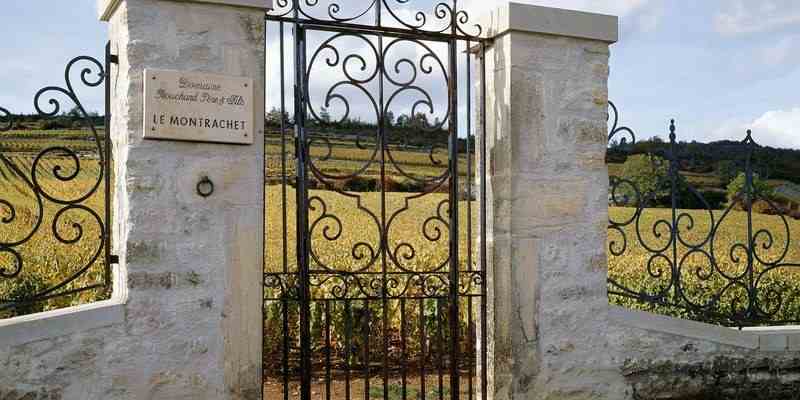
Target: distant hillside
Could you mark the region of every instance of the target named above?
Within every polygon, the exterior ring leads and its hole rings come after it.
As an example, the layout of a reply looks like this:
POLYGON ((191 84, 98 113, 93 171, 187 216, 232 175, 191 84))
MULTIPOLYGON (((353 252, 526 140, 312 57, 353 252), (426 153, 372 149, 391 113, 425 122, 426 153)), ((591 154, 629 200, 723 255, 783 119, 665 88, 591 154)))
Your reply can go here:
MULTIPOLYGON (((13 130, 21 131, 60 130, 81 129, 86 128, 87 122, 82 116, 76 107, 71 110, 55 116, 44 116, 36 114, 29 114, 13 115, 13 130)), ((95 112, 89 112, 89 123, 94 126, 103 126, 105 117, 95 112)))
MULTIPOLYGON (((427 148, 448 149, 449 135, 446 121, 441 121, 437 118, 432 121, 428 119, 427 114, 418 113, 413 116, 403 114, 396 116, 390 111, 385 118, 383 125, 386 136, 387 144, 407 148, 427 148)), ((347 118, 340 120, 330 117, 324 109, 319 118, 309 114, 305 126, 309 137, 334 141, 344 146, 369 145, 375 141, 378 128, 376 121, 363 121, 357 118, 347 118)), ((274 109, 265 115, 265 126, 266 134, 275 136, 280 132, 281 120, 281 114, 278 110, 274 109)), ((468 144, 471 152, 475 150, 475 137, 470 135, 469 139, 460 136, 457 143, 459 152, 465 152, 468 144)), ((283 114, 284 127, 289 131, 293 130, 294 119, 288 114, 283 114)))
MULTIPOLYGON (((687 173, 718 178, 723 184, 743 169, 748 150, 746 146, 739 142, 731 141, 719 141, 710 143, 690 142, 677 142, 677 152, 681 165, 681 170, 687 173)), ((765 146, 757 146, 754 151, 752 162, 755 170, 763 177, 776 181, 788 181, 800 185, 800 150, 774 148, 765 146)), ((652 153, 666 153, 669 149, 669 143, 656 138, 650 140, 640 141, 631 146, 612 145, 608 150, 607 161, 612 164, 623 163, 628 155, 652 153)))

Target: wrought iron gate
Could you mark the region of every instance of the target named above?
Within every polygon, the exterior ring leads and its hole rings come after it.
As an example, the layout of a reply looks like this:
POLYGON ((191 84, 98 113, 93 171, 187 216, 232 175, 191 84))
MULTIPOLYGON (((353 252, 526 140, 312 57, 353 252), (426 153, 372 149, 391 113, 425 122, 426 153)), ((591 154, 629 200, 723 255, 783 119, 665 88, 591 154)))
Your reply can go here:
POLYGON ((268 104, 266 143, 267 155, 264 355, 266 398, 335 399, 470 399, 486 396, 486 321, 485 208, 485 135, 474 135, 473 115, 483 118, 483 100, 471 102, 472 94, 486 89, 471 87, 475 74, 484 74, 482 34, 456 2, 432 4, 429 9, 409 9, 409 1, 376 0, 357 6, 307 0, 279 1, 267 18, 268 104))
POLYGON ((75 57, 65 65, 63 86, 45 86, 32 97, 36 113, 31 115, 14 115, 11 110, 0 107, 0 319, 24 315, 107 299, 112 291, 112 265, 118 264, 118 256, 111 254, 111 208, 112 186, 110 123, 110 68, 118 62, 108 43, 105 47, 105 57, 101 60, 87 56, 75 57), (92 88, 104 88, 104 115, 92 114, 79 97, 92 88))

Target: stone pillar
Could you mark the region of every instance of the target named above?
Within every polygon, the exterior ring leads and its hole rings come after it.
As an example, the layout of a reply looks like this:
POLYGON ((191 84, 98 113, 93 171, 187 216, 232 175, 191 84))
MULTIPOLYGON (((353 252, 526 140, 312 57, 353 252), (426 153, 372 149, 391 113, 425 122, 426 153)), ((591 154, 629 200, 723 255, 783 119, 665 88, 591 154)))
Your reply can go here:
POLYGON ((618 377, 611 365, 606 334, 608 307, 606 280, 607 169, 604 161, 607 138, 607 89, 609 45, 617 40, 618 18, 614 17, 511 3, 492 12, 481 21, 493 41, 486 53, 487 106, 488 216, 487 226, 493 279, 489 289, 493 326, 489 334, 494 361, 490 368, 490 394, 495 400, 518 399, 595 399, 617 398, 610 394, 618 377))
POLYGON ((115 236, 122 267, 127 271, 127 330, 130 337, 125 340, 132 378, 143 382, 116 383, 117 387, 134 392, 125 398, 194 399, 261 399, 262 291, 264 201, 263 196, 264 168, 263 123, 265 72, 265 11, 269 0, 219 0, 185 1, 145 0, 99 0, 100 17, 109 23, 112 53, 119 55, 119 64, 112 69, 112 128, 116 169, 115 236), (254 101, 255 141, 251 146, 143 140, 143 70, 148 68, 204 72, 252 78, 255 85, 254 101), (197 195, 197 182, 207 176, 215 186, 214 194, 206 198, 197 195))

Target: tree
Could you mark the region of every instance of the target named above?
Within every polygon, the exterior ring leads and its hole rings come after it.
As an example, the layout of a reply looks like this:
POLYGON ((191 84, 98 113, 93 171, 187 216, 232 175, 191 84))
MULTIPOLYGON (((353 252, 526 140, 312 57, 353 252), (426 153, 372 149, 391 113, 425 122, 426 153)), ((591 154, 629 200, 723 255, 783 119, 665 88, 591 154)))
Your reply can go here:
MULTIPOLYGON (((265 116, 265 124, 268 126, 280 126, 281 122, 281 112, 276 108, 272 108, 265 116)), ((290 124, 288 113, 283 112, 283 120, 286 124, 290 124)))
POLYGON ((409 123, 409 127, 417 129, 427 129, 431 127, 430 123, 429 123, 427 115, 424 113, 419 112, 410 117, 409 123))
POLYGON ((729 160, 723 160, 718 162, 716 167, 715 174, 719 177, 722 182, 726 182, 731 183, 732 180, 736 179, 740 169, 736 162, 729 160))
MULTIPOLYGON (((648 197, 652 194, 656 198, 670 195, 670 184, 667 178, 669 170, 669 162, 658 156, 647 154, 639 154, 628 157, 623 166, 621 179, 631 182, 636 188, 641 196, 648 197)), ((634 200, 637 198, 635 191, 628 184, 624 184, 619 187, 628 198, 634 200)))
POLYGON ((401 128, 406 128, 409 126, 409 122, 410 120, 409 116, 405 114, 401 114, 397 119, 396 121, 396 125, 401 128))
POLYGON ((66 116, 72 118, 81 118, 83 117, 83 113, 80 108, 76 104, 70 111, 66 112, 64 112, 64 116, 66 116))
POLYGON ((391 111, 386 111, 384 114, 384 124, 386 127, 390 127, 394 124, 395 118, 395 114, 391 111))
POLYGON ((753 172, 752 184, 748 191, 746 184, 746 177, 745 173, 740 173, 727 185, 727 196, 729 204, 732 204, 737 197, 741 195, 741 204, 745 205, 752 201, 759 199, 773 199, 774 195, 774 190, 768 183, 757 174, 753 172), (748 196, 752 196, 752 198, 748 198, 748 196))

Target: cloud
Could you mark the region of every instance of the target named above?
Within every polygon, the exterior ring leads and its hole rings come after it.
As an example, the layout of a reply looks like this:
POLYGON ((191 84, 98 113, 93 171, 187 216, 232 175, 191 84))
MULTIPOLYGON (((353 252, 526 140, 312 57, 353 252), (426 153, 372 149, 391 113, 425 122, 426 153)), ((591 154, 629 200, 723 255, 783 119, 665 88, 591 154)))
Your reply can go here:
POLYGON ((724 124, 713 132, 712 136, 713 140, 739 140, 743 138, 747 129, 752 129, 753 133, 753 137, 758 144, 781 148, 791 148, 800 149, 800 106, 786 110, 782 110, 768 111, 761 116, 751 121, 730 121, 724 124))
MULTIPOLYGON (((621 17, 621 26, 623 31, 651 32, 659 27, 664 14, 663 0, 605 0, 601 1, 595 0, 513 0, 514 2, 530 4, 540 6, 574 10, 604 14, 615 15, 621 17)), ((479 16, 489 12, 502 4, 508 3, 508 0, 467 0, 462 9, 468 11, 474 20, 479 16)))
MULTIPOLYGON (((590 0, 514 0, 517 2, 549 7, 577 10, 591 12, 625 16, 641 8, 651 0, 608 0, 604 1, 590 0)), ((483 12, 489 11, 509 1, 506 0, 469 0, 463 8, 469 11, 473 15, 479 15, 483 12)))
MULTIPOLYGON (((653 6, 639 8, 636 13, 637 14, 633 21, 637 31, 647 33, 655 31, 659 28, 665 13, 665 8, 663 2, 654 2, 653 6)), ((627 25, 627 21, 623 20, 623 26, 627 25)))
POLYGON ((713 23, 716 31, 721 34, 729 36, 764 32, 787 27, 787 26, 800 24, 800 3, 796 0, 762 0, 758 1, 748 0, 731 0, 723 3, 723 8, 714 17, 713 23))
POLYGON ((772 66, 779 66, 795 59, 800 52, 800 40, 798 40, 798 36, 786 36, 770 45, 764 47, 757 50, 759 58, 762 61, 766 64, 772 66))
MULTIPOLYGON (((638 31, 651 31, 658 28, 664 9, 662 0, 514 0, 542 6, 565 8, 593 12, 629 16, 631 27, 638 31)), ((385 8, 382 23, 386 26, 400 26, 395 17, 409 24, 417 24, 424 18, 426 31, 440 29, 450 22, 437 16, 439 0, 422 0, 406 3, 393 0, 390 4, 395 16, 391 18, 385 8), (424 17, 417 13, 422 12, 424 17)), ((416 83, 430 95, 435 106, 434 118, 446 118, 447 94, 446 87, 442 85, 445 81, 438 76, 432 77, 422 74, 418 64, 425 52, 420 47, 410 48, 406 47, 394 49, 417 66, 420 79, 416 83)), ((280 78, 277 67, 278 55, 278 42, 274 40, 276 33, 276 24, 268 24, 268 53, 267 108, 278 107, 280 103, 280 78)), ((345 78, 341 72, 341 64, 335 68, 328 68, 318 60, 310 84, 311 101, 318 108, 323 102, 328 89, 345 78)), ((351 116, 370 121, 376 119, 371 102, 366 95, 351 87, 342 89, 349 103, 351 116)), ((481 15, 501 5, 506 0, 464 0, 459 3, 459 10, 467 11, 471 19, 461 26, 469 31, 473 23, 477 23, 481 15)), ((305 7, 321 11, 319 18, 330 19, 324 15, 332 1, 341 6, 340 16, 359 16, 364 8, 363 3, 355 0, 321 0, 317 7, 305 7)), ((291 34, 287 28, 285 39, 290 40, 284 56, 286 68, 287 108, 293 99, 289 89, 293 82, 293 62, 291 52, 291 34)), ((408 92, 392 101, 391 109, 395 114, 408 113, 415 102, 408 92)), ((462 88, 459 92, 459 129, 463 130, 466 125, 466 90, 462 88)), ((340 117, 345 109, 341 101, 335 99, 328 108, 330 115, 334 118, 340 117)), ((459 48, 457 53, 460 78, 464 84, 466 65, 463 49, 459 48)), ((346 53, 361 53, 365 57, 370 69, 374 60, 367 48, 360 43, 360 49, 346 53)), ((447 65, 446 47, 435 47, 431 49, 443 63, 447 65)), ((374 12, 370 11, 358 19, 358 23, 373 24, 374 12)), ((384 89, 386 100, 399 88, 387 82, 384 89)), ((376 80, 363 86, 373 96, 377 96, 376 80)), ((308 51, 309 56, 314 53, 319 43, 309 38, 308 51)), ((408 74, 409 64, 400 64, 401 75, 408 74)), ((340 42, 336 47, 343 52, 350 49, 340 42)), ((393 65, 397 57, 387 61, 393 65)), ((358 62, 351 62, 351 67, 357 66, 358 62)), ((430 58, 426 62, 433 63, 430 58)))
POLYGON ((709 62, 716 71, 715 78, 722 85, 732 85, 739 88, 755 84, 759 82, 776 81, 783 79, 797 71, 800 60, 800 34, 787 34, 771 40, 766 38, 753 40, 736 40, 735 47, 729 51, 717 52, 709 62))
MULTIPOLYGON (((318 115, 324 106, 333 120, 341 119, 346 111, 350 117, 373 123, 378 118, 375 108, 379 102, 380 80, 377 75, 377 36, 369 34, 359 35, 336 35, 328 32, 309 30, 307 34, 307 60, 309 71, 309 109, 318 115), (331 94, 344 97, 332 97, 330 103, 326 105, 326 95, 335 87, 331 94), (363 81, 353 84, 343 84, 351 78, 363 81), (334 48, 321 46, 323 42, 333 37, 329 44, 334 48)), ((385 37, 383 42, 386 72, 384 82, 384 105, 396 115, 411 113, 414 103, 430 95, 434 109, 430 119, 447 119, 447 98, 448 48, 444 43, 422 42, 385 37), (414 90, 401 90, 407 82, 425 92, 414 90), (426 57, 430 51, 436 57, 426 57), (430 67, 430 73, 425 72, 430 67)), ((280 61, 280 44, 276 23, 268 24, 267 65, 268 69, 266 106, 267 110, 280 107, 281 92, 280 61)), ((284 87, 287 110, 291 114, 293 97, 290 89, 294 83, 295 67, 292 48, 293 42, 291 31, 284 33, 284 50, 283 61, 285 83, 284 87)), ((465 58, 459 50, 458 65, 461 72, 465 71, 465 58)), ((419 106, 417 112, 431 112, 426 106, 419 106)), ((466 85, 465 77, 461 77, 459 84, 466 85)))

